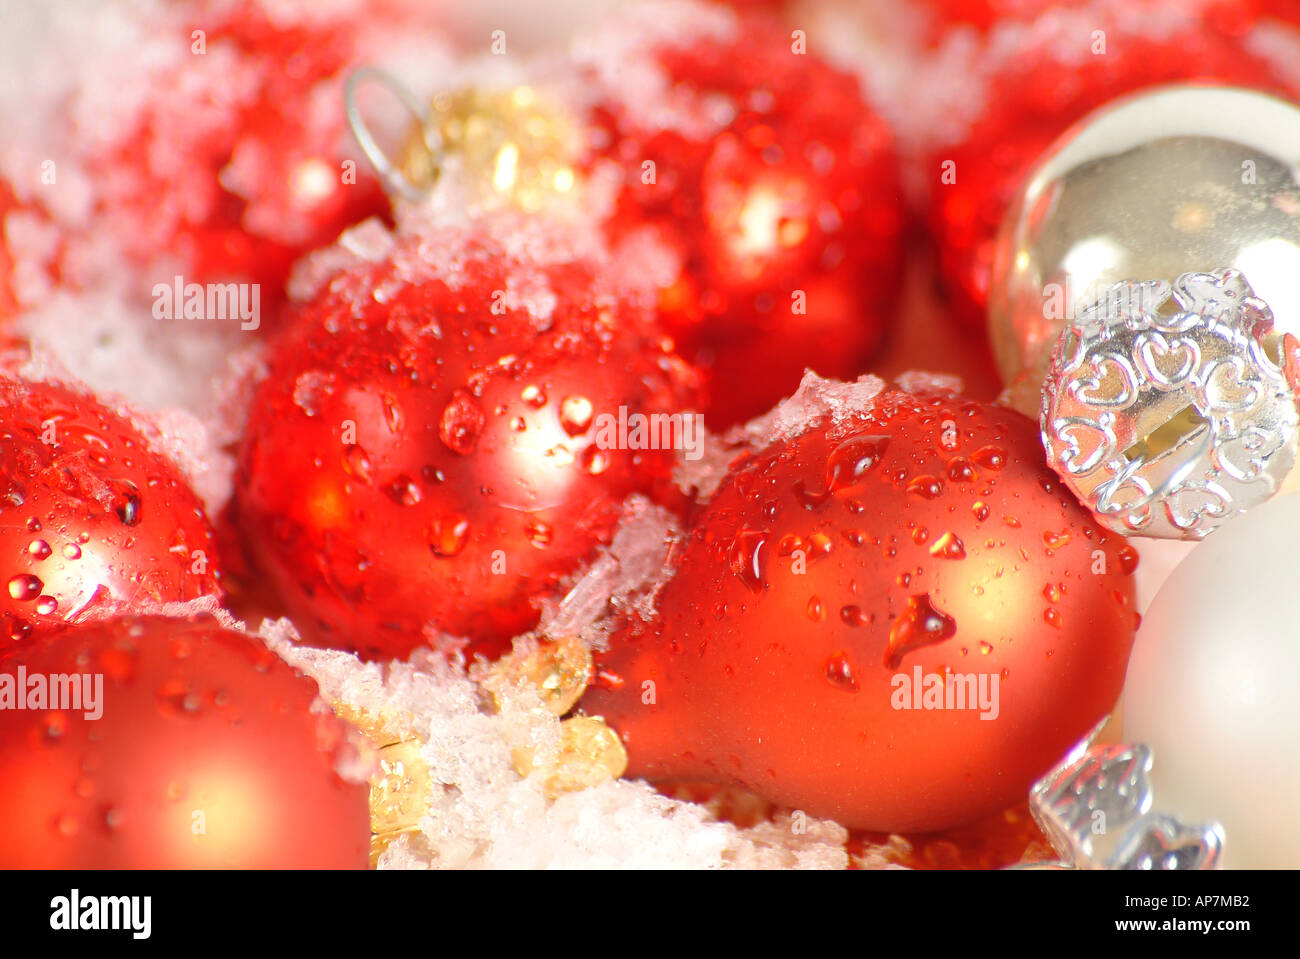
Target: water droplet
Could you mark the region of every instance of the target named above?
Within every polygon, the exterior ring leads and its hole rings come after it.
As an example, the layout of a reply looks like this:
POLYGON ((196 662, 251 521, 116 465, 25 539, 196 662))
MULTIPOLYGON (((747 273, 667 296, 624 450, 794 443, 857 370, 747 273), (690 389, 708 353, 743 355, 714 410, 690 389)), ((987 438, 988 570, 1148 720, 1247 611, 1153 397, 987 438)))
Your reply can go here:
POLYGON ((395 398, 390 394, 385 394, 382 399, 382 403, 386 426, 392 434, 396 435, 400 434, 403 426, 404 419, 402 411, 395 398))
POLYGON ((907 492, 928 499, 936 499, 942 494, 943 488, 942 481, 931 475, 923 474, 910 481, 907 486, 907 492))
POLYGON ((763 552, 766 545, 768 533, 748 530, 743 530, 736 535, 731 545, 729 563, 731 570, 750 591, 757 593, 762 591, 764 585, 763 552))
POLYGON ((949 531, 942 534, 929 548, 930 555, 938 558, 954 560, 964 559, 966 555, 962 541, 956 534, 949 531))
POLYGON ((346 472, 363 483, 369 485, 373 477, 373 464, 365 450, 360 445, 354 444, 344 446, 343 463, 346 472))
POLYGON ((928 593, 909 597, 906 609, 895 618, 891 625, 884 661, 887 668, 897 669, 905 655, 913 650, 938 643, 950 638, 956 634, 957 626, 955 620, 934 606, 928 593))
POLYGON ((912 531, 912 540, 917 545, 922 545, 929 540, 929 530, 925 527, 918 527, 912 531))
POLYGON ((187 718, 196 716, 200 713, 202 704, 199 695, 190 689, 183 680, 171 680, 164 683, 159 689, 157 701, 159 711, 168 716, 179 718, 187 718))
POLYGON ((852 627, 859 627, 867 625, 869 621, 868 615, 858 605, 846 605, 840 608, 840 617, 842 622, 852 627))
POLYGON ((819 492, 815 492, 809 489, 805 480, 799 479, 792 485, 792 492, 795 497, 805 509, 812 511, 820 510, 829 502, 831 494, 829 490, 819 492))
POLYGON ((568 435, 576 437, 587 431, 591 425, 594 413, 593 405, 588 398, 580 396, 567 396, 562 399, 559 410, 559 420, 562 427, 568 435))
POLYGON ((51 596, 43 595, 38 598, 36 605, 36 610, 38 614, 45 615, 51 615, 57 611, 58 605, 57 599, 51 596))
POLYGON ((591 445, 585 448, 580 456, 580 465, 589 475, 600 475, 609 467, 610 459, 606 452, 595 445, 591 445))
POLYGON ((28 601, 36 599, 41 594, 44 583, 37 577, 30 574, 19 574, 12 577, 8 582, 8 592, 12 599, 20 601, 28 601))
POLYGON ((825 670, 825 676, 833 685, 847 692, 856 692, 858 688, 851 663, 845 652, 838 652, 827 659, 825 670))
POLYGON ((978 644, 979 652, 983 655, 987 655, 993 652, 992 643, 982 640, 978 644))
POLYGON ((468 455, 473 452, 484 424, 484 415, 473 397, 463 390, 457 389, 449 403, 444 408, 439 428, 440 439, 449 449, 461 455, 468 455))
POLYGON ((468 540, 469 528, 469 521, 459 514, 452 513, 437 520, 433 526, 430 538, 430 547, 436 555, 444 557, 456 556, 463 550, 468 540))
POLYGON ((980 448, 971 454, 971 459, 978 465, 994 471, 1003 469, 1007 462, 1007 452, 999 446, 989 445, 980 448))
POLYGON ((62 711, 51 713, 45 717, 42 730, 43 736, 47 743, 59 743, 67 733, 69 723, 68 718, 62 711))
POLYGON ((33 516, 28 519, 26 523, 26 527, 29 532, 38 532, 42 530, 42 525, 38 517, 33 516))
POLYGON ((833 550, 833 540, 827 533, 821 532, 817 532, 812 534, 808 539, 808 550, 810 557, 819 558, 829 555, 833 550))
POLYGON ((826 487, 828 492, 836 492, 860 484, 868 473, 878 465, 889 443, 889 437, 884 435, 852 436, 839 444, 828 456, 826 468, 826 487))
POLYGON ((11 621, 9 631, 9 638, 16 643, 25 640, 32 632, 33 628, 31 624, 21 619, 15 619, 11 621))
POLYGON ((974 482, 977 478, 977 474, 970 461, 963 457, 955 457, 949 460, 947 474, 950 479, 956 482, 974 482))
POLYGON ((530 385, 521 390, 521 399, 530 406, 535 409, 541 409, 546 405, 548 398, 544 391, 535 385, 530 385))
POLYGON ((809 619, 814 622, 820 622, 824 620, 825 616, 825 610, 820 598, 816 596, 811 596, 806 605, 806 612, 809 619))
POLYGON ((1054 628, 1058 629, 1062 629, 1062 620, 1060 611, 1054 608, 1049 607, 1044 612, 1043 618, 1046 623, 1054 628))
POLYGON ((62 553, 65 558, 71 560, 75 560, 80 558, 82 554, 80 547, 74 543, 66 543, 62 549, 62 553))
POLYGON ((1071 540, 1071 535, 1068 530, 1064 530, 1058 533, 1051 531, 1044 531, 1042 537, 1045 545, 1048 550, 1055 550, 1065 547, 1071 540))
POLYGON ((127 527, 134 527, 141 521, 142 501, 137 488, 131 483, 124 481, 117 485, 113 503, 113 508, 120 521, 127 527))
POLYGON ((542 520, 532 520, 525 526, 525 536, 534 548, 542 549, 547 547, 551 544, 553 537, 553 527, 542 520))
POLYGON ((990 508, 982 501, 977 501, 972 505, 971 512, 977 521, 983 521, 987 519, 990 514, 990 508))
POLYGON ((1044 588, 1043 593, 1048 602, 1054 604, 1060 602, 1063 596, 1064 591, 1062 586, 1057 584, 1048 583, 1044 588))
POLYGON ((38 560, 42 560, 51 555, 52 551, 46 540, 40 539, 32 540, 28 545, 27 550, 29 554, 38 560))
POLYGON ((1131 574, 1135 572, 1138 566, 1139 560, 1139 555, 1136 549, 1132 545, 1124 544, 1118 549, 1118 557, 1120 564, 1121 571, 1125 574, 1131 574))
POLYGON ((405 506, 414 506, 421 502, 422 496, 420 488, 408 474, 400 474, 385 488, 389 495, 399 504, 405 506))
POLYGON ((125 815, 121 809, 117 807, 109 807, 104 810, 104 825, 111 831, 120 828, 125 822, 125 815))

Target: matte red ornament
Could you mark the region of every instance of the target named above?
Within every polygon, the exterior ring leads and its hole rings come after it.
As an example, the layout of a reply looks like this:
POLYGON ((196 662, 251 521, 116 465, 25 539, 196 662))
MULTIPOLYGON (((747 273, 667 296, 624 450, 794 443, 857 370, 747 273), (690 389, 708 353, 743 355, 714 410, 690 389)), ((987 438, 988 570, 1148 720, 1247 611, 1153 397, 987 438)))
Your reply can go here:
POLYGON ((696 378, 655 326, 649 304, 601 286, 596 266, 557 245, 555 226, 513 218, 499 235, 512 237, 508 247, 476 226, 401 237, 386 260, 354 266, 336 277, 299 314, 276 346, 251 410, 237 482, 239 519, 254 557, 276 586, 300 630, 314 643, 357 650, 369 658, 400 657, 444 633, 473 640, 471 651, 495 654, 538 620, 538 602, 563 590, 570 574, 611 536, 625 496, 668 489, 674 454, 670 447, 635 438, 635 421, 646 414, 677 414, 694 403, 696 378))
POLYGON ((603 680, 580 703, 584 713, 602 716, 626 741, 629 775, 661 780, 707 780, 746 787, 782 805, 858 828, 894 833, 938 830, 975 821, 1022 802, 1031 783, 1113 708, 1121 687, 1137 618, 1133 605, 1134 550, 1100 529, 1047 468, 1035 425, 1016 412, 951 396, 886 392, 866 410, 838 416, 736 463, 672 558, 675 574, 660 595, 656 620, 631 623, 597 664, 603 680), (947 698, 947 672, 960 676, 965 702, 947 698))
POLYGON ((0 581, 0 648, 34 640, 65 624, 106 617, 152 605, 220 595, 219 566, 212 534, 201 503, 173 462, 155 450, 132 422, 93 398, 58 383, 24 381, 0 375, 0 581))
POLYGON ((618 85, 624 75, 646 69, 669 94, 597 95, 593 118, 600 155, 620 162, 626 178, 609 229, 615 239, 649 224, 682 260, 681 279, 661 292, 660 310, 684 355, 711 370, 709 424, 720 428, 757 416, 794 391, 806 366, 826 376, 855 377, 878 348, 892 320, 900 272, 904 215, 893 143, 887 125, 862 98, 856 78, 827 64, 775 19, 711 9, 707 17, 712 26, 684 25, 680 33, 661 30, 628 53, 638 61, 604 80, 618 85))
POLYGON ((940 275, 958 317, 973 326, 983 329, 996 233, 1015 191, 1055 139, 1091 111, 1123 95, 1165 83, 1200 80, 1220 82, 1287 95, 1287 84, 1269 63, 1253 53, 1241 38, 1258 20, 1254 5, 1205 3, 1174 12, 1153 0, 1124 1, 1112 12, 1104 2, 1089 12, 1053 10, 1020 29, 1014 53, 981 67, 991 75, 977 89, 985 105, 960 143, 932 150, 924 160, 932 188, 927 220, 938 247, 940 275), (1166 28, 1157 33, 1140 28, 1142 7, 1152 7, 1146 14, 1159 20, 1161 8, 1166 28))
POLYGON ((11 696, 0 716, 0 866, 7 868, 156 868, 193 867, 366 868, 369 851, 368 786, 341 780, 334 763, 347 755, 346 727, 331 714, 313 710, 319 690, 254 638, 225 629, 206 617, 189 620, 143 617, 68 628, 47 640, 0 657, 0 697, 11 696), (70 677, 59 689, 79 692, 80 700, 52 698, 51 676, 70 677))

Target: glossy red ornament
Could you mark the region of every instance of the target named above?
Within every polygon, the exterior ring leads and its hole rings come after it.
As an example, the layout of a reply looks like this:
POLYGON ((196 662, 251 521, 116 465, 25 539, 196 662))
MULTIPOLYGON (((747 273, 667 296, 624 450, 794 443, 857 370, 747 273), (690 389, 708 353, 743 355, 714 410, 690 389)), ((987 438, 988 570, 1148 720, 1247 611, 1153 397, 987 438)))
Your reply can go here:
POLYGON ((1013 55, 988 53, 980 69, 989 75, 972 89, 985 105, 960 143, 933 149, 924 159, 932 189, 927 222, 938 246, 940 275, 957 315, 973 326, 983 329, 996 233, 1019 184, 1055 139, 1091 111, 1120 96, 1164 83, 1197 80, 1216 81, 1288 95, 1283 76, 1245 44, 1242 37, 1257 21, 1253 5, 1191 4, 1177 11, 1159 0, 1127 0, 1119 4, 1098 4, 1092 10, 1050 11, 1031 23, 1018 25, 1013 55), (1143 15, 1165 23, 1161 31, 1142 29, 1143 15), (1099 42, 1105 43, 1104 53, 1093 52, 1099 42))
POLYGON ((345 726, 330 714, 312 710, 319 690, 253 638, 224 629, 206 617, 189 620, 144 617, 73 627, 0 659, 0 691, 23 696, 27 709, 10 704, 0 715, 0 866, 7 868, 137 868, 202 867, 366 868, 369 842, 368 786, 343 781, 334 767, 346 754, 345 726), (78 692, 99 690, 94 702, 46 699, 44 709, 33 709, 36 682, 58 675, 78 678, 78 692))
POLYGON ((134 423, 94 399, 57 383, 31 383, 0 375, 0 581, 0 647, 21 645, 65 624, 106 617, 153 604, 184 601, 220 594, 217 556, 202 505, 172 461, 154 450, 134 423))
POLYGON ((1112 708, 1119 693, 1137 619, 1133 604, 1134 550, 1100 529, 1047 468, 1035 425, 1016 412, 951 396, 887 392, 865 410, 818 423, 795 437, 737 461, 672 558, 675 574, 661 593, 654 622, 633 622, 598 663, 604 681, 582 699, 583 712, 601 716, 624 737, 631 776, 739 784, 784 805, 852 827, 892 833, 938 830, 971 822, 1023 802, 1029 785, 1112 708), (927 685, 944 682, 945 670, 983 682, 983 708, 933 709, 927 685))
POLYGON ((600 155, 620 162, 626 178, 609 228, 616 239, 649 223, 683 262, 679 280, 662 291, 659 308, 684 355, 711 370, 709 424, 720 428, 758 415, 795 390, 806 366, 826 376, 856 377, 880 344, 892 320, 902 254, 903 208, 893 144, 887 125, 861 97, 858 80, 801 48, 789 28, 770 18, 705 7, 685 19, 680 29, 627 27, 637 38, 615 69, 594 80, 598 105, 592 116, 600 155), (642 77, 641 88, 629 96, 622 85, 627 75, 642 77), (600 83, 614 85, 602 100, 600 83))
POLYGON ((401 237, 383 262, 362 263, 337 276, 302 310, 275 349, 251 410, 237 480, 240 521, 255 558, 275 584, 300 630, 314 643, 358 650, 367 657, 400 657, 445 633, 474 640, 471 651, 493 654, 537 621, 539 601, 564 589, 567 577, 611 534, 625 496, 667 488, 674 452, 608 442, 601 430, 625 417, 678 413, 695 400, 695 377, 654 325, 649 303, 604 287, 597 266, 558 245, 556 226, 513 217, 494 235, 476 226, 401 237))

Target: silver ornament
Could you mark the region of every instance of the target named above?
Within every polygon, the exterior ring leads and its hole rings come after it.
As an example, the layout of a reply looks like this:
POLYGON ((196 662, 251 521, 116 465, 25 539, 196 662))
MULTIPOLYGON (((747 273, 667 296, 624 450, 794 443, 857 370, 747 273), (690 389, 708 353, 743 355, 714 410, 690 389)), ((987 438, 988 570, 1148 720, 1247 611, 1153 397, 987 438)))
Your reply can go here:
POLYGON ((1182 274, 1177 280, 1116 283, 1097 303, 1085 308, 1060 337, 1043 388, 1040 424, 1048 461, 1074 493, 1107 526, 1122 534, 1199 540, 1233 516, 1272 497, 1295 464, 1299 425, 1295 337, 1274 334, 1271 311, 1238 270, 1182 274))
POLYGON ((1258 92, 1212 85, 1181 85, 1155 89, 1107 105, 1080 122, 1047 153, 1009 208, 997 244, 989 297, 989 334, 1011 402, 1028 415, 1037 416, 1038 395, 1052 346, 1080 308, 1102 296, 1114 283, 1134 278, 1173 278, 1184 273, 1234 268, 1249 277, 1257 294, 1271 305, 1279 331, 1300 333, 1300 107, 1258 92))
POLYGON ((1143 745, 1106 744, 1080 747, 1031 788, 1030 806, 1033 817, 1065 863, 1082 869, 1195 870, 1220 868, 1225 834, 1218 823, 1187 825, 1171 814, 1153 811, 1155 797, 1148 774, 1154 761, 1150 748, 1143 745))

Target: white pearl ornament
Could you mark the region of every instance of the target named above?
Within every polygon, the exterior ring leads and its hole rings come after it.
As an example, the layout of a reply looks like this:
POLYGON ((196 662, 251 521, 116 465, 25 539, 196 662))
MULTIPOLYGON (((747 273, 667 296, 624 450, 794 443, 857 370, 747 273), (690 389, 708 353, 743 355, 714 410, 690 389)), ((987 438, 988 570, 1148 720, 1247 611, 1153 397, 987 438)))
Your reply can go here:
POLYGON ((1222 864, 1224 868, 1300 868, 1300 494, 1283 495, 1240 516, 1205 540, 1177 567, 1154 598, 1136 638, 1123 693, 1123 740, 1151 746, 1154 762, 1149 776, 1161 807, 1184 821, 1219 821, 1226 836, 1222 864))

